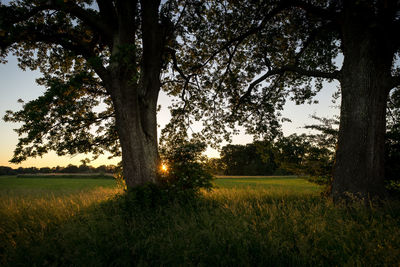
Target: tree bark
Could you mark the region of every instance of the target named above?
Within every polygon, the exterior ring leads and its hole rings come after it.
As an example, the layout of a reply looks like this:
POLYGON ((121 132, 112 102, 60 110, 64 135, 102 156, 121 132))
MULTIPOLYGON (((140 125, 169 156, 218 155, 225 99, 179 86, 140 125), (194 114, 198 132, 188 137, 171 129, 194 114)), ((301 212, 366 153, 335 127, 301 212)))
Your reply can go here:
POLYGON ((376 27, 372 20, 367 17, 372 14, 358 13, 351 9, 344 16, 342 24, 342 40, 344 59, 340 80, 342 97, 339 136, 338 140, 332 187, 332 195, 335 201, 345 198, 368 198, 384 195, 384 147, 386 120, 386 111, 387 99, 390 88, 390 74, 393 55, 386 46, 384 30, 376 27))
POLYGON ((135 92, 138 89, 125 90, 133 86, 117 83, 114 88, 113 100, 116 120, 116 125, 122 151, 122 156, 123 176, 128 187, 133 187, 149 183, 157 183, 156 174, 159 161, 157 137, 156 106, 157 100, 157 95, 152 99, 147 99, 145 105, 135 92))
MULTIPOLYGON (((129 52, 132 47, 132 35, 130 27, 120 27, 113 45, 115 57, 122 61, 113 63, 111 74, 110 92, 114 107, 117 131, 119 136, 122 153, 123 176, 128 187, 134 187, 148 183, 156 183, 159 163, 157 132, 157 103, 160 86, 160 76, 162 65, 162 55, 165 35, 159 21, 158 9, 160 0, 141 1, 142 33, 142 41, 143 47, 139 73, 137 69, 135 52, 130 55, 121 55, 121 48, 127 47, 129 52)), ((121 19, 121 25, 128 25, 121 19)), ((133 20, 128 15, 125 20, 133 20)))

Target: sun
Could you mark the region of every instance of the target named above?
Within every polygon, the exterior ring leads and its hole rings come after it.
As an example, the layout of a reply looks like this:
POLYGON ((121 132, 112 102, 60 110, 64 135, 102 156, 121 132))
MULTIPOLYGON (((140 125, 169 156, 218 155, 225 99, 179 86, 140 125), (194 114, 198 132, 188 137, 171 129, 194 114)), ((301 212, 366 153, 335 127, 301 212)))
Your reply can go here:
POLYGON ((165 172, 168 170, 167 165, 166 164, 162 164, 161 166, 161 170, 165 172))

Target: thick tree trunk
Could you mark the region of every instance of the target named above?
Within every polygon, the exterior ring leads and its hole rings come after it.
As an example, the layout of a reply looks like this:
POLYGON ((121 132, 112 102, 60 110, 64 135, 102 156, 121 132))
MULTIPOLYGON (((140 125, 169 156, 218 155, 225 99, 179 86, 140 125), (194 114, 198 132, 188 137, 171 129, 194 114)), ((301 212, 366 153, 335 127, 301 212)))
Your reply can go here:
POLYGON ((363 65, 362 62, 354 62, 355 64, 350 72, 343 72, 344 77, 341 82, 342 96, 340 127, 339 136, 336 154, 336 162, 334 172, 334 179, 332 187, 332 193, 335 199, 341 198, 346 192, 357 195, 362 198, 374 195, 381 195, 384 190, 383 184, 384 176, 384 157, 385 119, 387 95, 385 88, 381 85, 382 77, 377 69, 372 65, 363 65))
POLYGON ((123 176, 128 187, 133 187, 147 183, 156 183, 156 173, 159 160, 157 138, 156 106, 157 100, 157 95, 152 99, 147 99, 146 104, 140 102, 142 102, 135 92, 137 90, 125 90, 129 85, 121 84, 120 90, 114 89, 115 93, 113 97, 115 112, 117 132, 119 136, 122 153, 123 176))
POLYGON ((368 24, 359 17, 354 17, 354 13, 349 12, 343 23, 343 36, 344 60, 340 81, 342 97, 339 136, 336 154, 336 161, 334 169, 334 178, 332 186, 332 195, 335 200, 351 197, 362 198, 368 198, 376 196, 382 196, 384 192, 384 146, 387 98, 390 88, 388 84, 392 60, 391 54, 383 44, 385 44, 384 37, 379 30, 368 24))
MULTIPOLYGON (((159 163, 156 116, 157 112, 157 103, 160 86, 160 75, 162 64, 162 55, 165 36, 162 27, 159 23, 158 9, 160 0, 145 0, 141 2, 142 51, 140 65, 136 62, 137 51, 131 51, 134 40, 130 27, 122 20, 114 41, 113 57, 121 61, 111 62, 112 71, 109 91, 114 105, 117 132, 119 136, 122 153, 123 176, 128 187, 134 187, 148 183, 157 183, 157 171, 159 163), (125 47, 131 54, 122 54, 125 47)), ((126 16, 126 21, 134 21, 132 17, 126 16)), ((122 11, 124 7, 121 3, 122 11)))

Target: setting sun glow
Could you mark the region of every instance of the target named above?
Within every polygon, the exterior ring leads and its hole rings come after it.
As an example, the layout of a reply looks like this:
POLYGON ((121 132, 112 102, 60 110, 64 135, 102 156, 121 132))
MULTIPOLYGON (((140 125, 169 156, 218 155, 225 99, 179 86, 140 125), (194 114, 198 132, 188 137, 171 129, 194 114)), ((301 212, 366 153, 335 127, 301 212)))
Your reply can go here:
POLYGON ((166 172, 168 168, 166 168, 168 167, 164 164, 161 165, 161 170, 165 172, 166 172))

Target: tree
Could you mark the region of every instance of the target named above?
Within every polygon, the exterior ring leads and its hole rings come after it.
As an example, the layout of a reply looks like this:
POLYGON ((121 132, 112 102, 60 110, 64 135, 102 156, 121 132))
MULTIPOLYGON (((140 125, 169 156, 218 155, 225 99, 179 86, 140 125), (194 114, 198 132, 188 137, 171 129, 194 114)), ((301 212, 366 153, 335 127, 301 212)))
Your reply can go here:
POLYGON ((269 142, 256 142, 251 144, 241 145, 233 145, 229 144, 221 148, 221 156, 220 160, 225 169, 224 174, 229 175, 270 175, 274 174, 276 167, 274 160, 274 156, 272 146, 269 142))
POLYGON ((400 43, 400 3, 396 1, 373 0, 349 1, 316 1, 290 0, 274 1, 257 2, 237 1, 205 1, 191 6, 184 21, 189 29, 196 29, 195 37, 184 38, 181 59, 176 60, 182 72, 184 92, 183 101, 180 107, 176 107, 178 119, 181 115, 178 111, 190 108, 195 119, 201 115, 207 116, 204 131, 210 136, 215 135, 212 129, 217 129, 217 133, 224 134, 223 124, 235 127, 235 121, 245 127, 248 132, 271 137, 275 136, 279 127, 279 113, 288 95, 299 104, 312 100, 313 96, 322 89, 324 81, 339 80, 342 100, 341 105, 340 125, 332 190, 333 199, 340 199, 349 193, 362 197, 382 196, 384 192, 384 158, 385 118, 388 95, 390 90, 400 85, 400 72, 395 63, 399 55, 400 43), (335 61, 343 56, 342 66, 335 61))
POLYGON ((206 167, 209 172, 214 175, 224 175, 225 173, 226 167, 222 162, 220 158, 207 158, 206 167))
MULTIPOLYGON (((309 126, 325 132, 316 134, 308 135, 304 134, 300 135, 294 134, 286 137, 282 136, 273 141, 258 141, 245 145, 227 145, 221 148, 221 158, 213 164, 223 166, 224 174, 229 175, 281 175, 294 174, 304 176, 309 176, 312 180, 322 184, 327 184, 331 181, 334 156, 334 151, 332 148, 332 144, 329 140, 329 135, 326 130, 332 130, 331 120, 317 118, 321 121, 328 124, 309 126)), ((336 143, 336 138, 332 138, 334 147, 336 143)))
POLYGON ((87 152, 92 152, 96 155, 108 151, 115 155, 122 153, 123 174, 127 184, 131 187, 149 182, 156 182, 156 174, 159 161, 157 142, 157 125, 156 120, 157 100, 161 85, 160 80, 161 72, 168 60, 167 45, 173 44, 172 15, 170 11, 174 5, 174 0, 160 6, 160 0, 125 1, 121 0, 77 0, 73 1, 49 0, 37 0, 35 1, 13 1, 8 4, 0 4, 0 44, 2 59, 10 52, 19 57, 20 67, 34 69, 39 68, 44 75, 38 82, 47 87, 47 91, 41 97, 24 105, 23 110, 16 112, 8 112, 4 119, 24 123, 18 130, 20 137, 12 162, 20 162, 29 157, 40 156, 50 150, 54 150, 60 155, 87 152), (97 113, 96 106, 103 105, 103 111, 97 113))
POLYGON ((17 172, 10 167, 4 166, 0 166, 0 175, 15 175, 16 173, 17 172))
POLYGON ((274 145, 275 157, 276 162, 280 170, 286 172, 290 174, 304 175, 305 173, 304 167, 303 165, 305 156, 308 151, 310 144, 307 139, 305 134, 301 135, 293 134, 286 137, 282 136, 276 141, 274 145))
POLYGON ((64 172, 67 173, 77 173, 79 172, 79 168, 76 165, 70 164, 68 166, 64 168, 64 172))
POLYGON ((48 167, 43 167, 39 169, 39 173, 50 173, 53 171, 48 167))
POLYGON ((307 136, 312 144, 311 153, 309 153, 312 159, 308 160, 309 165, 308 170, 309 168, 310 181, 316 182, 316 183, 328 185, 330 190, 333 173, 333 168, 335 160, 335 150, 338 137, 339 117, 335 116, 331 118, 323 118, 313 115, 312 118, 318 122, 311 125, 306 125, 305 128, 313 130, 317 132, 307 136))

